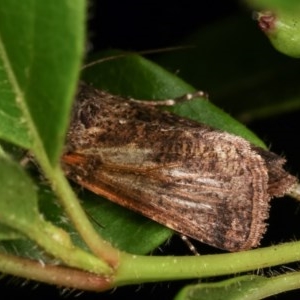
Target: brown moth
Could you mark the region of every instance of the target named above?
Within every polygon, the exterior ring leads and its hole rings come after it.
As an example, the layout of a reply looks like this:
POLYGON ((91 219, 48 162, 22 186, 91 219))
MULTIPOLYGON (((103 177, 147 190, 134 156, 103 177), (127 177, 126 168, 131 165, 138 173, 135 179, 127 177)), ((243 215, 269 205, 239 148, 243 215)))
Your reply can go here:
POLYGON ((272 197, 279 197, 291 190, 297 180, 283 169, 284 159, 273 153, 252 145, 243 138, 211 128, 207 126, 158 109, 151 105, 130 100, 95 89, 81 83, 73 110, 70 127, 67 135, 65 151, 62 158, 63 167, 68 177, 82 186, 119 204, 142 214, 181 233, 213 246, 230 251, 239 251, 258 246, 266 227, 265 221, 268 217, 269 202, 272 197))

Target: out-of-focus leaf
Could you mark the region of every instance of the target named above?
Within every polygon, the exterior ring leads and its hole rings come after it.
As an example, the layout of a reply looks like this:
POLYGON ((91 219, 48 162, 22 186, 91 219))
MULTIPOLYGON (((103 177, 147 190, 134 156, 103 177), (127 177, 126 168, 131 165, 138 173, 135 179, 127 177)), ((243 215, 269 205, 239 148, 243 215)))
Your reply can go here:
POLYGON ((230 300, 257 300, 266 298, 273 295, 299 288, 300 272, 294 272, 292 273, 284 274, 268 278, 263 276, 249 275, 241 276, 215 283, 205 283, 186 286, 181 290, 175 298, 175 300, 219 300, 223 299, 230 300))

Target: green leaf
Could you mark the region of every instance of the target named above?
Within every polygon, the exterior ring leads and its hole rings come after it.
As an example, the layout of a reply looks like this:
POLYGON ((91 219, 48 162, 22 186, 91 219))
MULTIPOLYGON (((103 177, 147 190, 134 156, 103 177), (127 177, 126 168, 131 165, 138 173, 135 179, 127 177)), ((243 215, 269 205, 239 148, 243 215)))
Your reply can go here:
POLYGON ((37 143, 36 139, 40 139, 51 162, 57 162, 63 145, 64 137, 68 123, 68 116, 73 97, 84 45, 84 30, 85 0, 55 0, 46 2, 37 0, 2 0, 0 4, 0 92, 1 99, 0 112, 0 137, 21 146, 28 148, 37 143))
POLYGON ((251 300, 255 300, 264 299, 273 295, 299 288, 300 272, 292 272, 294 273, 283 274, 278 276, 274 276, 269 278, 261 276, 251 275, 247 275, 234 278, 214 283, 204 283, 193 285, 188 285, 181 290, 175 298, 175 300, 218 300, 222 299, 231 300, 240 300, 244 299, 251 300))
POLYGON ((25 233, 34 229, 34 227, 40 225, 40 216, 38 210, 36 189, 31 180, 20 166, 5 156, 1 155, 0 158, 0 183, 1 181, 0 190, 1 197, 0 206, 0 223, 25 233))
POLYGON ((20 146, 28 149, 32 147, 32 140, 29 132, 26 126, 25 119, 22 115, 22 113, 18 106, 16 102, 15 96, 8 81, 4 68, 0 68, 0 97, 2 101, 0 101, 0 136, 1 138, 20 146))

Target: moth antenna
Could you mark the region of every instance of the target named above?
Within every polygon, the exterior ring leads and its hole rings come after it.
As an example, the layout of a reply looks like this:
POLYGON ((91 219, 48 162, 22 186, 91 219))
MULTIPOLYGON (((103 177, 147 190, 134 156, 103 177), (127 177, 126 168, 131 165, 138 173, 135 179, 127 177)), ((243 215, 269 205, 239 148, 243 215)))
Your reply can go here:
POLYGON ((154 49, 135 52, 131 52, 123 53, 99 59, 89 63, 86 64, 80 69, 83 70, 87 68, 103 62, 121 58, 125 57, 132 54, 146 55, 151 54, 162 53, 166 52, 182 50, 183 49, 194 48, 195 46, 190 45, 187 45, 183 46, 178 46, 163 48, 154 49))

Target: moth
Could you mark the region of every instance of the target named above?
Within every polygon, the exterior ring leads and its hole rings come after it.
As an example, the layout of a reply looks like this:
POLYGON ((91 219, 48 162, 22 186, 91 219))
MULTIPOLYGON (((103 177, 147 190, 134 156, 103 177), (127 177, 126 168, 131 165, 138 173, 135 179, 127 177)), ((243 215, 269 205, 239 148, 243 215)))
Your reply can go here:
POLYGON ((250 144, 245 139, 175 115, 148 104, 116 96, 81 83, 73 109, 62 162, 64 170, 69 178, 93 192, 162 224, 178 232, 218 248, 230 251, 239 251, 257 247, 266 229, 266 221, 269 211, 269 202, 272 197, 280 197, 291 190, 298 180, 283 169, 285 159, 271 152, 250 144))

